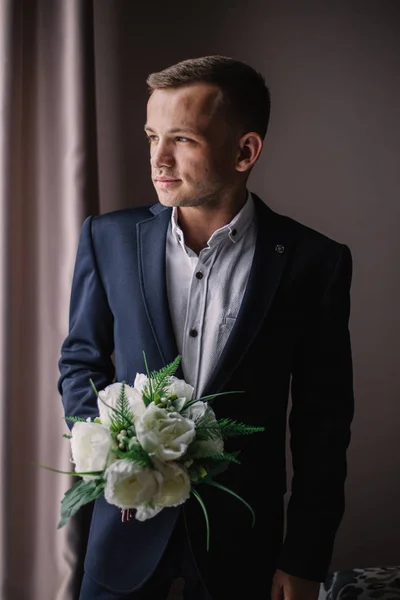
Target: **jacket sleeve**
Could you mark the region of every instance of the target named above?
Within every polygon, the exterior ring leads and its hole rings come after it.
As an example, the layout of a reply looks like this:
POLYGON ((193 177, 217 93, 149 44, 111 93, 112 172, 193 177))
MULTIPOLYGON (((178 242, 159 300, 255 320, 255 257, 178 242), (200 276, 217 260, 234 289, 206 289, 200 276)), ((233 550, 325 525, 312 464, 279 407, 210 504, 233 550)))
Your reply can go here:
MULTIPOLYGON (((69 332, 61 348, 61 356, 58 363, 60 374, 58 382, 58 389, 62 397, 65 416, 94 417, 98 416, 97 399, 90 383, 90 377, 99 391, 113 382, 115 371, 111 356, 114 348, 113 331, 113 317, 97 267, 92 237, 93 217, 88 217, 83 224, 78 247, 71 292, 69 320, 69 332)), ((72 423, 67 421, 70 428, 72 423)))
POLYGON ((345 506, 345 482, 347 474, 346 456, 351 434, 351 427, 354 411, 353 376, 351 346, 348 324, 350 313, 350 290, 352 275, 352 258, 349 248, 343 245, 317 311, 312 318, 312 322, 296 352, 292 370, 292 382, 291 386, 292 406, 289 418, 290 441, 293 469, 291 492, 287 510, 286 533, 278 568, 291 575, 317 581, 324 581, 327 575, 333 551, 335 535, 343 517, 345 506))

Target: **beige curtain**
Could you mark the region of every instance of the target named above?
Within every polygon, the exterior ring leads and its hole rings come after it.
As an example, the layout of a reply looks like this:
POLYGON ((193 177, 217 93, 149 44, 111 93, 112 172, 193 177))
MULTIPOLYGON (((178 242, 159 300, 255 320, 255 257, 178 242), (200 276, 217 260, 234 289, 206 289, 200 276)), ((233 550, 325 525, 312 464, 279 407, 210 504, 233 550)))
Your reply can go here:
POLYGON ((1 600, 67 600, 76 598, 80 572, 76 568, 83 550, 80 540, 83 524, 76 520, 62 530, 57 530, 60 500, 71 482, 69 477, 42 470, 36 464, 41 463, 61 469, 69 469, 69 444, 61 435, 67 431, 56 386, 60 348, 67 331, 70 286, 79 231, 84 216, 98 211, 93 48, 93 7, 91 2, 78 0, 0 0, 0 213, 1 217, 0 276, 1 319, 0 336, 1 393, 0 398, 0 449, 2 480, 0 500, 0 540, 1 600))

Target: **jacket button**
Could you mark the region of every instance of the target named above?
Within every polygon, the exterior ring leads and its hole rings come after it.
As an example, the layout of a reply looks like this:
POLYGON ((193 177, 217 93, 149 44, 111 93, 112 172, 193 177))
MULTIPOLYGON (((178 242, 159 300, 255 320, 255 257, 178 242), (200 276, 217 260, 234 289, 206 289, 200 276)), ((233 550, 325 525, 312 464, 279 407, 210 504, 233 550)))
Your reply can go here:
POLYGON ((192 329, 191 331, 190 329, 189 335, 194 338, 197 337, 198 333, 196 329, 192 329))
POLYGON ((277 246, 276 244, 275 250, 277 253, 282 254, 284 251, 284 246, 278 244, 277 246))
POLYGON ((203 278, 203 273, 199 271, 199 272, 196 273, 196 278, 200 280, 203 278))

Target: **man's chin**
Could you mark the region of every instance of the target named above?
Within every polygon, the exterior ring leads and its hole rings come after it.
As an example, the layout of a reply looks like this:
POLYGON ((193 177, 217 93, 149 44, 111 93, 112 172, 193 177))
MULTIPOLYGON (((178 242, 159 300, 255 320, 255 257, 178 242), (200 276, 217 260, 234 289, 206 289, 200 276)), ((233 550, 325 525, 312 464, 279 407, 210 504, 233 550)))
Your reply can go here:
POLYGON ((176 198, 162 194, 158 194, 158 199, 161 204, 167 207, 177 207, 181 206, 181 201, 177 198, 176 198))
POLYGON ((186 199, 177 194, 167 193, 157 190, 158 199, 161 204, 168 207, 179 207, 187 205, 186 203, 186 199))
POLYGON ((180 208, 189 207, 197 207, 201 206, 205 204, 204 198, 194 196, 192 197, 181 192, 180 193, 176 192, 175 193, 171 190, 167 191, 161 190, 156 188, 158 199, 161 204, 167 207, 182 207, 180 208))

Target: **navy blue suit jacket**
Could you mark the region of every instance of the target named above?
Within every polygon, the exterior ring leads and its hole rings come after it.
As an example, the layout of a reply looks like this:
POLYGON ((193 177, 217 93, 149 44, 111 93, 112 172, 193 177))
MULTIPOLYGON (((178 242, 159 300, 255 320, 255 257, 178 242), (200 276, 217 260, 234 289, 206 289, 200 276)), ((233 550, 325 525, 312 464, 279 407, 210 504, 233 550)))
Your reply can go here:
MULTIPOLYGON (((285 216, 277 214, 255 196, 258 225, 256 248, 248 283, 236 323, 204 393, 242 389, 246 393, 220 397, 213 402, 218 418, 225 416, 266 427, 264 433, 235 439, 232 448, 240 447, 242 465, 230 467, 221 479, 248 501, 256 512, 256 524, 253 530, 250 516, 241 502, 212 487, 202 493, 211 516, 211 552, 205 553, 205 528, 202 513, 194 498, 189 500, 183 508, 168 508, 149 521, 121 523, 120 510, 100 499, 95 502, 84 571, 109 590, 129 591, 139 588, 155 570, 180 512, 184 511, 192 548, 202 575, 217 598, 221 597, 218 586, 231 584, 237 591, 244 580, 260 586, 269 569, 276 566, 293 575, 323 581, 329 568, 336 532, 343 516, 347 450, 354 407, 349 321, 352 262, 349 248, 285 216), (286 488, 285 439, 290 390, 292 403, 289 420, 293 471, 284 540, 282 501, 286 488)), ((86 218, 82 228, 72 286, 69 333, 61 349, 59 387, 66 415, 97 416, 97 403, 89 382, 91 377, 99 390, 116 380, 133 384, 136 372, 144 372, 143 355, 144 350, 151 370, 158 370, 178 355, 170 316, 166 287, 165 244, 172 210, 158 204, 86 218)))

